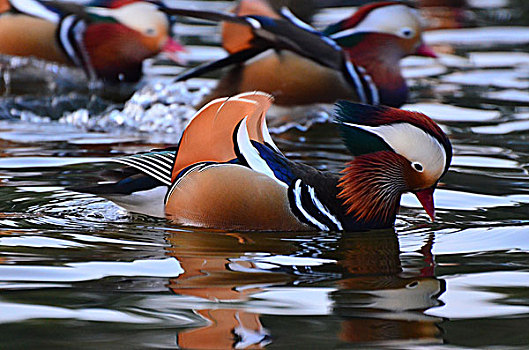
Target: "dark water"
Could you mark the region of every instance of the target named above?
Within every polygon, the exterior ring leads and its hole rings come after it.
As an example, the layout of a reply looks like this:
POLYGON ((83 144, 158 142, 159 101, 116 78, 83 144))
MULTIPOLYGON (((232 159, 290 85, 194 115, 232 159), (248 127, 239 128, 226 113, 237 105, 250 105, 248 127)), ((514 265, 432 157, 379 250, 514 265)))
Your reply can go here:
MULTIPOLYGON (((472 1, 473 7, 464 10, 460 20, 472 29, 435 30, 426 34, 426 40, 445 53, 439 60, 410 58, 402 63, 413 90, 409 108, 421 110, 435 118, 449 134, 456 150, 453 165, 436 193, 437 221, 431 224, 413 197, 405 197, 395 230, 340 234, 332 233, 245 233, 193 230, 144 216, 131 215, 106 200, 67 191, 65 187, 95 180, 92 164, 76 164, 116 155, 128 154, 176 142, 182 126, 193 111, 188 104, 203 95, 208 82, 200 80, 188 85, 171 86, 161 75, 179 70, 156 60, 149 68, 148 84, 127 103, 124 110, 116 109, 133 91, 94 88, 87 90, 77 72, 39 63, 4 62, 2 69, 0 138, 0 344, 0 348, 199 348, 350 348, 355 346, 401 348, 529 348, 529 54, 529 13, 524 1, 472 1), (39 82, 27 67, 44 72, 39 82)), ((295 128, 273 136, 287 155, 320 168, 338 171, 349 157, 330 123, 323 123, 304 131, 295 128)), ((178 30, 190 43, 217 43, 214 27, 195 22, 178 25, 178 30)), ((192 46, 189 54, 191 62, 216 57, 220 51, 210 47, 192 46)), ((327 23, 344 15, 343 10, 328 10, 316 16, 316 23, 327 23)))

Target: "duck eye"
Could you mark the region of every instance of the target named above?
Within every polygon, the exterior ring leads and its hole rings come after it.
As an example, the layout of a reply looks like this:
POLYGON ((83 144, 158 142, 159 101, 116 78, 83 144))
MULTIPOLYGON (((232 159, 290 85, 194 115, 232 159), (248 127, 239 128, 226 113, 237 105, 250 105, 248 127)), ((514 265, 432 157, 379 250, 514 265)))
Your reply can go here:
POLYGON ((149 28, 145 30, 145 34, 151 36, 155 35, 156 31, 154 28, 149 28))
POLYGON ((423 164, 421 164, 417 162, 414 162, 411 164, 414 169, 419 172, 422 172, 424 169, 422 165, 423 164))
POLYGON ((403 27, 405 28, 401 28, 400 33, 402 37, 407 38, 411 38, 413 37, 415 33, 414 33, 413 29, 412 29, 408 27, 403 27))
POLYGON ((410 289, 415 288, 419 285, 419 282, 418 281, 414 281, 406 285, 406 288, 410 289))

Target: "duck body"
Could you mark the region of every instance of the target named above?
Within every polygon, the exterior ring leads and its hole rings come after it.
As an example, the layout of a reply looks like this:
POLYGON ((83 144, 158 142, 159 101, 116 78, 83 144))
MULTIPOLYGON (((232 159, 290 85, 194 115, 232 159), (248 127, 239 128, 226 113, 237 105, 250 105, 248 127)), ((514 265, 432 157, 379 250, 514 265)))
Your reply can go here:
POLYGON ((334 103, 336 98, 345 99, 358 99, 356 92, 338 71, 315 63, 309 59, 301 57, 289 51, 284 50, 279 52, 270 50, 264 52, 254 60, 243 67, 236 67, 230 70, 219 82, 217 87, 206 99, 219 98, 225 94, 232 95, 245 91, 259 90, 268 92, 274 95, 276 104, 285 106, 296 105, 304 105, 314 103, 314 96, 316 96, 319 103, 334 103))
MULTIPOLYGON (((244 0, 239 3, 234 16, 220 15, 216 18, 223 21, 223 45, 230 55, 218 61, 190 70, 176 79, 183 80, 226 66, 233 66, 221 78, 216 88, 205 101, 231 94, 256 90, 268 92, 274 96, 276 104, 289 106, 317 103, 332 103, 342 99, 372 104, 381 104, 398 107, 406 101, 408 91, 406 83, 400 72, 399 61, 405 56, 414 54, 429 56, 435 55, 422 42, 421 33, 422 27, 416 10, 400 2, 389 1, 361 7, 356 13, 320 32, 297 19, 287 9, 278 14, 262 0, 244 0)), ((194 12, 180 14, 210 19, 216 15, 194 12)))
POLYGON ((53 23, 43 19, 17 14, 8 14, 0 16, 0 53, 16 56, 36 56, 35 53, 38 53, 38 57, 47 60, 65 64, 69 62, 68 58, 64 53, 56 40, 56 32, 57 26, 53 23))
POLYGON ((126 81, 131 82, 137 81, 142 77, 142 61, 161 52, 175 53, 183 48, 171 39, 168 17, 153 3, 135 0, 125 1, 100 1, 93 6, 83 6, 71 3, 63 3, 52 1, 30 0, 9 0, 9 9, 0 16, 0 54, 19 56, 31 56, 64 64, 74 65, 82 68, 90 79, 100 79, 110 82, 126 81))
POLYGON ((267 131, 264 115, 272 103, 272 97, 264 93, 252 92, 212 101, 199 111, 185 130, 177 148, 155 151, 143 154, 121 157, 110 160, 126 166, 117 181, 74 190, 101 195, 132 211, 166 218, 180 225, 234 230, 283 231, 353 231, 393 226, 402 193, 411 191, 415 193, 429 214, 433 217, 433 191, 440 177, 447 171, 451 156, 451 147, 447 138, 434 122, 421 114, 403 111, 387 107, 376 107, 343 102, 338 105, 337 122, 354 157, 341 174, 321 171, 307 165, 289 160, 280 152, 267 131), (402 143, 411 136, 417 136, 416 142, 402 143))
POLYGON ((346 215, 342 200, 338 199, 339 189, 338 185, 340 177, 336 174, 319 171, 307 165, 288 160, 285 156, 265 145, 254 142, 254 146, 263 157, 274 174, 274 178, 244 164, 246 161, 242 155, 230 164, 200 163, 193 167, 169 195, 165 208, 166 216, 171 220, 179 224, 198 227, 208 227, 258 231, 308 231, 316 229, 327 231, 352 231, 365 228, 350 216, 346 215))

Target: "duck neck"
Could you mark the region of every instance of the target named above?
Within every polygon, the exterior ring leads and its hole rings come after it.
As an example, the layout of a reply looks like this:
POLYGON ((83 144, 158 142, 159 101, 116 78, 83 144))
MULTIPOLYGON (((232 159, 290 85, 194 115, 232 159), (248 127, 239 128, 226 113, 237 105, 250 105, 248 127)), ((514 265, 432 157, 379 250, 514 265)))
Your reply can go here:
POLYGON ((406 101, 408 92, 407 86, 400 69, 400 61, 405 55, 402 50, 395 41, 394 36, 379 34, 362 34, 362 39, 352 46, 344 48, 348 55, 351 62, 356 65, 364 68, 377 87, 380 99, 380 104, 397 107, 402 105, 406 101))
POLYGON ((401 157, 390 151, 382 151, 371 154, 356 157, 353 161, 348 163, 338 184, 340 191, 337 198, 341 200, 347 217, 363 228, 384 228, 393 227, 399 207, 402 193, 406 191, 406 184, 403 175, 405 164, 401 157))

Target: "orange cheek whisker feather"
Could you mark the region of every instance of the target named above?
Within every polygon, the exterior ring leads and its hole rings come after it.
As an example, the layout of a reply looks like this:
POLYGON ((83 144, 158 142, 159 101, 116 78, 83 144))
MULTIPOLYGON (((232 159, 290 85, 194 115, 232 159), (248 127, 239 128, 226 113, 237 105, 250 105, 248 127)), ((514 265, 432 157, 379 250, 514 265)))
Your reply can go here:
POLYGON ((342 171, 343 175, 338 185, 341 189, 338 198, 344 199, 344 204, 347 208, 347 214, 354 215, 358 220, 369 221, 374 220, 384 222, 392 219, 392 214, 399 205, 400 197, 400 193, 407 187, 402 178, 405 161, 403 157, 388 151, 383 151, 372 154, 357 157, 352 161, 348 163, 348 167, 342 171))

